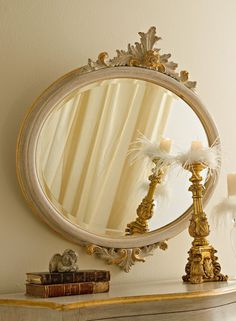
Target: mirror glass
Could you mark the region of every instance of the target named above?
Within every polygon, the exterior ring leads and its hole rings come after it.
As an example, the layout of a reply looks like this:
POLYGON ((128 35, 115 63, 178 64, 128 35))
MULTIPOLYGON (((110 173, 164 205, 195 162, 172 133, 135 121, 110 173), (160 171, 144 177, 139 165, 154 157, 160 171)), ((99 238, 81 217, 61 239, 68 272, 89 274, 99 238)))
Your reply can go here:
MULTIPOLYGON (((47 198, 64 217, 81 228, 100 235, 124 236, 126 225, 136 219, 136 210, 147 192, 148 184, 148 177, 151 173, 151 165, 145 160, 140 160, 132 164, 129 152, 131 144, 136 141, 141 132, 150 140, 158 143, 162 137, 169 137, 173 142, 172 153, 177 152, 176 147, 183 150, 188 149, 192 140, 200 140, 208 147, 208 140, 202 124, 197 116, 184 100, 165 88, 144 80, 124 78, 117 78, 99 81, 78 89, 69 95, 57 104, 42 126, 37 145, 36 158, 37 171, 41 186, 47 198)), ((166 181, 165 187, 168 192, 166 198, 157 197, 153 216, 149 223, 150 232, 172 222, 184 213, 191 204, 191 194, 188 190, 188 173, 176 168, 169 172, 166 181)))

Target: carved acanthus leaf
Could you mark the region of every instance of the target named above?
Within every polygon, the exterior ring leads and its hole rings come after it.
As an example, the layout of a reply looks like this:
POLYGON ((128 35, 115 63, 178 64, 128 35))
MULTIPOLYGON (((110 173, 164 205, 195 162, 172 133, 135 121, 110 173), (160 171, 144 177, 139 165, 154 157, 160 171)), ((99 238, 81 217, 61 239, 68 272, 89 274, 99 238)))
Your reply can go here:
POLYGON ((120 268, 126 272, 129 272, 132 266, 137 262, 145 262, 145 257, 152 255, 154 250, 158 248, 165 250, 168 248, 167 244, 164 240, 163 242, 159 242, 154 244, 139 248, 130 248, 132 249, 126 248, 127 249, 122 248, 118 249, 119 248, 108 248, 92 244, 87 245, 87 253, 91 255, 95 254, 99 257, 105 260, 107 264, 111 265, 112 264, 118 265, 120 268))
POLYGON ((126 66, 133 66, 145 68, 155 70, 159 72, 163 73, 180 82, 188 88, 193 90, 196 86, 196 82, 188 80, 188 71, 182 71, 179 73, 175 71, 179 64, 169 61, 171 54, 160 54, 160 49, 154 47, 155 45, 161 38, 156 35, 156 27, 151 27, 147 33, 139 32, 140 42, 136 42, 134 45, 128 44, 127 51, 123 50, 117 50, 117 56, 109 60, 108 59, 108 55, 106 52, 102 52, 98 57, 97 61, 88 60, 88 64, 80 68, 80 72, 89 72, 91 71, 109 67, 126 66))
POLYGON ((103 52, 99 54, 98 58, 95 62, 90 59, 88 59, 88 64, 80 68, 79 70, 81 73, 84 72, 88 72, 104 68, 110 66, 106 63, 107 57, 108 59, 108 54, 105 52, 103 52))

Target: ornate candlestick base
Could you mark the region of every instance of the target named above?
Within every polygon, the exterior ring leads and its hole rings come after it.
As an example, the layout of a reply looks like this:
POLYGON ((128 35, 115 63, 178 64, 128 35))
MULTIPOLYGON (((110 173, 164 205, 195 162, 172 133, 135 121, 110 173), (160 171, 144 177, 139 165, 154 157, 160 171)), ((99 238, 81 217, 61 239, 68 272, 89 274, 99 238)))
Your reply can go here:
POLYGON ((137 209, 137 214, 138 216, 134 222, 128 223, 126 229, 125 228, 126 235, 140 234, 145 233, 149 231, 148 222, 147 220, 151 218, 153 214, 154 201, 152 200, 148 200, 146 196, 140 204, 137 209))
MULTIPOLYGON (((130 223, 128 223, 126 229, 125 228, 126 235, 140 234, 145 233, 149 231, 148 224, 148 220, 153 216, 154 200, 154 195, 157 184, 160 184, 164 175, 164 171, 160 170, 156 171, 156 165, 152 170, 152 174, 148 178, 150 182, 147 194, 143 199, 137 209, 137 216, 136 220, 130 223)), ((158 160, 152 160, 155 164, 158 160)))
POLYGON ((186 265, 185 270, 186 274, 182 278, 184 282, 189 282, 195 284, 212 281, 228 281, 228 276, 220 273, 221 267, 219 263, 217 262, 218 258, 215 254, 217 251, 210 245, 206 245, 204 246, 193 246, 188 253, 189 255, 188 262, 186 265))
POLYGON ((200 172, 207 167, 200 163, 196 163, 189 165, 187 169, 191 172, 192 176, 191 175, 190 181, 192 184, 188 190, 192 192, 193 198, 193 213, 190 222, 189 229, 189 233, 194 239, 192 243, 192 246, 188 253, 189 254, 188 261, 185 268, 186 275, 182 277, 183 281, 197 284, 200 283, 212 281, 227 281, 228 276, 224 275, 220 273, 221 269, 220 264, 216 261, 219 259, 215 255, 216 251, 208 242, 206 238, 210 232, 206 214, 204 213, 202 205, 202 199, 203 195, 204 187, 201 183, 202 179, 200 172))

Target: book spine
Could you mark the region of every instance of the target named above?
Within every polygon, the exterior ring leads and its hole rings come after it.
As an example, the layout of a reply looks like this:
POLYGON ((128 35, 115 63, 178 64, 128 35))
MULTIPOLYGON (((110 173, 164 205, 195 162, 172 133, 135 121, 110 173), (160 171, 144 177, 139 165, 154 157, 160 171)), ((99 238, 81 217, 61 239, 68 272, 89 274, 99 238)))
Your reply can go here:
POLYGON ((56 277, 55 279, 51 278, 51 283, 47 283, 49 284, 64 283, 71 283, 90 282, 100 282, 109 281, 110 279, 110 272, 108 271, 78 271, 80 272, 72 273, 67 273, 61 274, 61 282, 57 281, 56 282, 56 277))
POLYGON ((109 281, 110 279, 110 275, 109 271, 97 271, 91 272, 87 271, 86 273, 85 271, 85 282, 92 282, 109 281))
POLYGON ((45 285, 52 284, 73 283, 90 282, 100 282, 109 281, 110 279, 110 273, 109 271, 99 270, 82 270, 77 272, 55 273, 27 274, 27 281, 28 283, 37 284, 41 284, 45 285))
MULTIPOLYGON (((54 273, 49 273, 40 275, 40 282, 36 282, 43 285, 55 284, 70 283, 92 282, 102 282, 109 281, 110 279, 110 272, 108 271, 78 271, 80 272, 54 273)), ((31 283, 35 283, 33 279, 28 278, 28 282, 31 283)))
POLYGON ((105 282, 92 282, 76 283, 64 284, 42 285, 26 284, 26 294, 37 297, 47 298, 50 297, 69 296, 73 295, 77 295, 90 294, 108 292, 109 290, 109 282, 107 281, 105 282))
POLYGON ((41 276, 41 284, 56 284, 67 283, 71 283, 76 282, 74 273, 49 273, 41 276))

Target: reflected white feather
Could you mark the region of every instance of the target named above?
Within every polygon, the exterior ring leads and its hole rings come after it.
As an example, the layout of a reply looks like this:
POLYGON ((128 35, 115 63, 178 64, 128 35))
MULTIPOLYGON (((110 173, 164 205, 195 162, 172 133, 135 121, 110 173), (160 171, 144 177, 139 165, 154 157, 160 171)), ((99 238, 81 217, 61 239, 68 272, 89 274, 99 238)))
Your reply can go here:
MULTIPOLYGON (((155 190, 155 192, 154 197, 158 199, 160 201, 165 201, 169 200, 170 196, 170 189, 168 185, 168 183, 161 183, 163 184, 158 184, 155 190)), ((149 183, 147 182, 145 182, 140 185, 140 190, 145 193, 147 193, 149 187, 149 183)))
POLYGON ((155 143, 150 140, 144 135, 141 133, 139 133, 139 138, 138 136, 137 140, 132 143, 128 153, 131 157, 130 158, 131 165, 137 161, 147 158, 151 161, 157 160, 156 165, 156 169, 157 171, 161 169, 165 168, 176 163, 176 156, 172 155, 161 149, 160 148, 159 144, 155 143))
POLYGON ((226 227, 230 224, 232 225, 236 217, 236 197, 228 197, 230 198, 225 198, 213 208, 211 213, 211 217, 213 224, 216 228, 222 227, 226 227))

